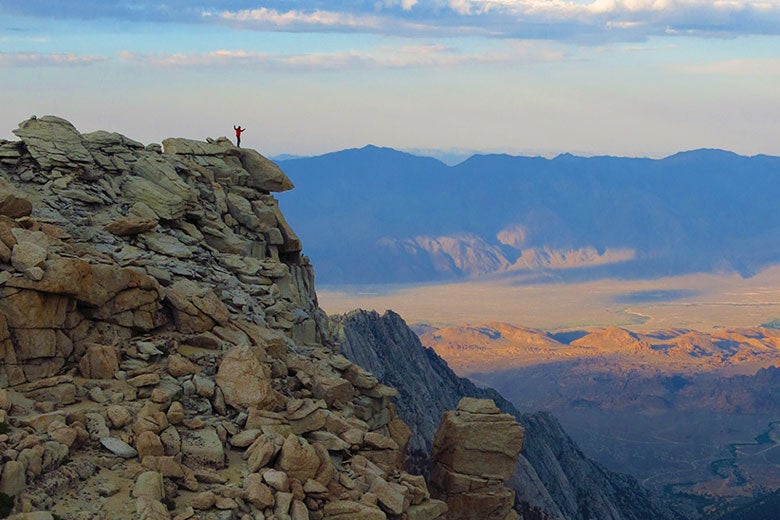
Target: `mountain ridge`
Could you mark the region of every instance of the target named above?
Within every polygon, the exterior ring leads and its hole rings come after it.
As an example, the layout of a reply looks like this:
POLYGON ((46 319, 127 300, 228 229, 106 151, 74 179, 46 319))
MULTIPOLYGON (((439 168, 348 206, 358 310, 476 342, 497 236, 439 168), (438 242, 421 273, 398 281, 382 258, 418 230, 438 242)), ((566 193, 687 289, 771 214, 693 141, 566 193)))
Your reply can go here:
MULTIPOLYGON (((289 204, 288 212, 319 262, 320 279, 326 284, 419 282, 463 279, 478 274, 502 274, 506 269, 481 261, 490 248, 504 247, 508 264, 527 250, 549 250, 553 258, 571 251, 632 251, 633 257, 613 257, 590 276, 653 276, 728 269, 750 276, 760 268, 780 261, 780 222, 770 202, 780 189, 780 158, 771 156, 743 156, 720 150, 702 149, 676 154, 662 159, 564 156, 552 158, 478 154, 455 166, 373 146, 282 163, 304 195, 289 204), (478 237, 483 243, 470 258, 457 252, 447 252, 444 264, 435 258, 440 253, 419 242, 423 237, 428 241, 454 240, 465 233, 478 237), (508 248, 496 238, 506 228, 524 229, 525 239, 508 248), (314 209, 324 216, 319 223, 305 222, 305 212, 314 209), (361 256, 351 258, 344 250, 361 250, 361 256), (468 265, 464 270, 439 266, 445 265, 468 265), (388 244, 413 244, 406 248, 388 244)), ((587 254, 556 271, 557 277, 586 276, 595 263, 587 254)), ((543 273, 554 265, 544 262, 532 267, 519 267, 525 273, 543 273)))
POLYGON ((381 316, 376 311, 358 311, 332 317, 341 351, 347 358, 369 369, 383 382, 399 388, 398 411, 412 429, 410 444, 412 451, 411 463, 418 469, 424 471, 427 463, 426 455, 438 422, 438 411, 447 409, 463 397, 491 398, 505 412, 514 415, 527 431, 526 445, 517 464, 512 486, 516 490, 520 508, 530 519, 545 518, 584 520, 589 518, 612 519, 679 518, 665 504, 647 492, 631 477, 610 472, 584 456, 551 414, 544 412, 522 414, 498 392, 490 388, 479 388, 467 379, 458 377, 432 349, 424 348, 417 337, 398 314, 388 310, 381 316))

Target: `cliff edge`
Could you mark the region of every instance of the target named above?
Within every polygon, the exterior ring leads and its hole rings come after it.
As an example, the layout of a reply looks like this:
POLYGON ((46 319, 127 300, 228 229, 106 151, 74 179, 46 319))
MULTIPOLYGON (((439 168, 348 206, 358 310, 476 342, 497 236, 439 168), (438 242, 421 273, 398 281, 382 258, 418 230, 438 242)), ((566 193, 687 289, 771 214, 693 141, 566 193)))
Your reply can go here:
POLYGON ((301 242, 286 222, 272 193, 292 188, 292 183, 276 165, 253 150, 238 149, 225 138, 203 140, 173 139, 147 146, 119 134, 101 131, 83 134, 62 118, 48 116, 22 121, 15 133, 21 140, 0 142, 0 517, 51 519, 293 519, 436 519, 446 512, 446 505, 430 498, 424 479, 402 470, 410 433, 390 402, 397 392, 332 350, 327 319, 317 304, 312 266, 301 253, 301 242))

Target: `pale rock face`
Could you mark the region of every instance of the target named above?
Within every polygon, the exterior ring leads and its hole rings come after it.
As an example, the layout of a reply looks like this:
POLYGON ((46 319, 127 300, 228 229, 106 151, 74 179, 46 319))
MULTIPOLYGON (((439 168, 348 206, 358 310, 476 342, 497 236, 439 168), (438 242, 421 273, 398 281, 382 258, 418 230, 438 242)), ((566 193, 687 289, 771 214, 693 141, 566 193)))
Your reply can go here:
POLYGON ((126 179, 123 185, 123 192, 127 193, 134 201, 141 203, 150 208, 154 216, 161 219, 172 220, 181 218, 184 214, 186 207, 186 201, 174 194, 155 184, 151 181, 141 177, 133 177, 126 179))

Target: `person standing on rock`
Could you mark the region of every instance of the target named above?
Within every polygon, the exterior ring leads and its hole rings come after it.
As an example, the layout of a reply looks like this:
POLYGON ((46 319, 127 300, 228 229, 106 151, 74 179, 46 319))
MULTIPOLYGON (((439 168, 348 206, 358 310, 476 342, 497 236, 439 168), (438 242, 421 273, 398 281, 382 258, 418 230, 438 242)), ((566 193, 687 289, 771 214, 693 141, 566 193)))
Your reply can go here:
POLYGON ((237 143, 237 147, 240 147, 241 138, 241 134, 247 129, 243 128, 239 125, 238 126, 234 125, 234 127, 237 143))

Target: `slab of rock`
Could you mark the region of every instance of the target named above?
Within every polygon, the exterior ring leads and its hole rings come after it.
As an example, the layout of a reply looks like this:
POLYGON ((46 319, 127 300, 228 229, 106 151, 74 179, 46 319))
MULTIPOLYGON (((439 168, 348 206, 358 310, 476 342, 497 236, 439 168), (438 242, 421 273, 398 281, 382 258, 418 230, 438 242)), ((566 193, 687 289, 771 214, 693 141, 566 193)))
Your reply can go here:
POLYGON ((26 484, 25 469, 24 465, 18 461, 14 460, 10 460, 5 463, 2 469, 2 475, 0 475, 0 492, 13 497, 23 490, 26 484))
POLYGON ((274 460, 277 455, 281 450, 282 440, 275 436, 263 434, 255 439, 245 453, 249 470, 253 472, 265 467, 274 460))
POLYGON ((153 230, 157 226, 158 222, 157 219, 151 218, 147 218, 136 216, 127 216, 118 219, 105 226, 106 231, 118 236, 131 236, 153 230))
POLYGON ((278 491, 283 492, 289 491, 290 487, 289 478, 285 472, 273 469, 269 469, 262 474, 263 481, 278 491))
POLYGON ((221 361, 215 381, 222 391, 227 404, 245 412, 250 407, 261 407, 269 403, 273 398, 270 382, 271 378, 270 368, 259 360, 255 348, 248 346, 235 346, 230 349, 221 361))
POLYGON ((408 508, 407 513, 408 520, 434 520, 440 518, 444 518, 448 510, 446 502, 432 499, 417 505, 413 505, 408 508))
POLYGON ((119 367, 119 355, 117 349, 111 346, 95 344, 89 344, 84 355, 79 362, 79 368, 83 376, 90 379, 113 379, 119 367))
POLYGON ((185 464, 191 467, 197 467, 203 465, 219 468, 225 467, 225 454, 223 445, 215 429, 211 428, 204 428, 199 430, 184 430, 180 432, 181 442, 181 451, 183 455, 183 460, 185 464))
POLYGON ((379 509, 356 502, 347 500, 333 500, 325 504, 323 511, 323 520, 386 520, 386 514, 379 509))
POLYGON ((134 488, 132 492, 133 497, 137 497, 146 496, 158 501, 163 499, 165 495, 163 483, 163 476, 159 472, 153 471, 147 471, 138 475, 134 488))
POLYGON ((259 429, 252 429, 248 430, 245 430, 236 434, 229 439, 230 445, 234 447, 245 448, 253 444, 257 438, 261 435, 262 431, 259 429))
POLYGON ((143 457, 142 458, 142 465, 151 470, 161 473, 164 477, 175 478, 184 478, 184 471, 182 467, 173 456, 164 456, 148 455, 143 457))
POLYGON ((319 466, 319 458, 316 453, 314 448, 304 439, 291 433, 286 439, 282 447, 278 463, 278 467, 287 473, 290 477, 295 478, 302 482, 315 477, 319 466))
POLYGON ((168 358, 168 363, 167 370, 170 375, 177 378, 188 375, 193 374, 197 371, 197 366, 186 358, 178 354, 171 354, 168 358))
POLYGON ((133 417, 129 411, 123 405, 110 405, 106 410, 107 417, 113 428, 120 429, 128 425, 133 422, 133 417))
POLYGON ((166 298, 171 303, 175 322, 179 331, 188 334, 195 334, 210 331, 216 323, 226 325, 229 320, 229 312, 225 306, 212 290, 189 280, 180 280, 173 284, 167 291, 166 298))
POLYGON ((151 431, 144 431, 139 434, 136 439, 136 450, 138 451, 139 457, 142 461, 148 456, 164 456, 164 449, 159 436, 151 431))
POLYGON ((160 500, 156 500, 149 496, 143 495, 136 500, 136 512, 138 520, 170 520, 171 516, 165 504, 163 504, 160 500))
POLYGON ((151 231, 140 235, 147 248, 162 255, 183 259, 191 258, 193 255, 193 251, 175 237, 167 234, 152 232, 151 231))
POLYGON ((5 180, 0 180, 0 214, 12 218, 18 218, 30 215, 32 211, 32 205, 30 201, 25 198, 19 193, 5 180))
POLYGON ((191 504, 194 509, 200 510, 204 510, 211 509, 216 503, 218 496, 212 491, 207 491, 196 494, 192 499, 191 504))
POLYGON ((123 192, 127 194, 131 199, 138 203, 142 203, 153 211, 156 218, 167 220, 177 220, 183 217, 186 209, 186 200, 166 190, 160 186, 144 178, 135 176, 131 176, 126 179, 122 186, 123 192))
POLYGON ((68 426, 60 421, 53 421, 48 427, 47 432, 52 439, 66 446, 70 449, 76 441, 78 437, 78 433, 76 429, 68 426))
POLYGON ((122 440, 112 437, 104 437, 100 439, 101 444, 114 454, 123 458, 135 458, 139 453, 131 446, 122 440))
POLYGON ((11 262, 14 268, 18 271, 25 273, 34 267, 40 267, 45 261, 48 255, 46 248, 31 242, 23 242, 13 246, 11 257, 11 262))
POLYGON ((44 116, 40 118, 34 117, 19 124, 19 128, 13 131, 20 138, 35 161, 44 169, 49 169, 56 166, 63 167, 73 167, 74 163, 82 165, 89 165, 95 163, 92 155, 84 146, 82 136, 74 126, 66 120, 55 116, 44 116))
POLYGON ((270 192, 280 192, 293 189, 294 185, 279 167, 256 151, 251 149, 242 148, 238 149, 241 163, 244 168, 249 174, 248 186, 270 192))
POLYGON ((261 510, 274 505, 274 499, 273 494, 270 487, 263 483, 262 478, 259 474, 251 473, 245 477, 243 485, 244 492, 243 495, 244 500, 261 510))
POLYGON ((375 494, 381 508, 389 514, 396 515, 401 515, 404 510, 410 504, 404 493, 405 488, 399 484, 389 483, 379 477, 372 482, 369 492, 375 494))

